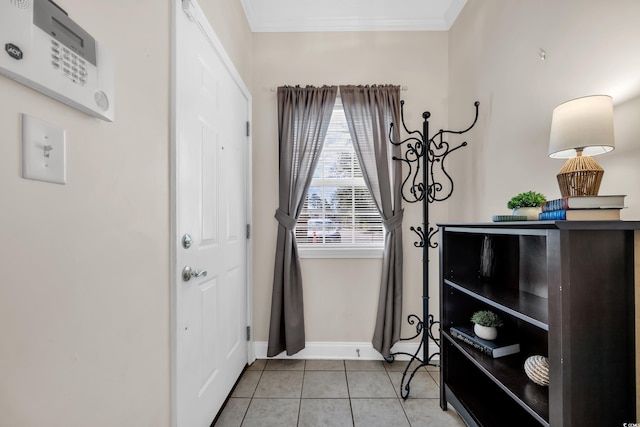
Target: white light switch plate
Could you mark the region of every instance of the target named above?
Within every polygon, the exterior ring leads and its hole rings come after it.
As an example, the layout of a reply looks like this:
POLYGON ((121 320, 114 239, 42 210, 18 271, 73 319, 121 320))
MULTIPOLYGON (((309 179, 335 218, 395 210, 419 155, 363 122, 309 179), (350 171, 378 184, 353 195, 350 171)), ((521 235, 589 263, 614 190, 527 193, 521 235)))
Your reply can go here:
POLYGON ((23 146, 22 173, 23 178, 62 184, 66 184, 65 145, 65 131, 59 127, 23 113, 22 116, 22 142, 23 146))

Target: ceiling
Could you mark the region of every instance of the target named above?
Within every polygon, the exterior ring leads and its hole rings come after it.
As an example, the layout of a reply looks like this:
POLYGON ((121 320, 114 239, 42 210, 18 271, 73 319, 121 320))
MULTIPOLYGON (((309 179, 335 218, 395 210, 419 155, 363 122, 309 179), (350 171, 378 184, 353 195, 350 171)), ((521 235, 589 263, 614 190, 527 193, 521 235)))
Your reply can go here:
POLYGON ((249 24, 253 32, 314 32, 337 31, 427 31, 448 30, 454 22, 467 0, 241 0, 249 24))

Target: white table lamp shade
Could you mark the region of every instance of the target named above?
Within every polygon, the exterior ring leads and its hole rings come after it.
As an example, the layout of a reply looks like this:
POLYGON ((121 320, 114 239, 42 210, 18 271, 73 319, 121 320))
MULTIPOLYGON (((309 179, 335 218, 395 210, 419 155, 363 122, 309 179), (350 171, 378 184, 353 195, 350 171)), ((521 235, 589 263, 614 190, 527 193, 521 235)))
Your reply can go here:
POLYGON ((565 102, 556 107, 553 112, 549 146, 549 157, 556 158, 573 158, 581 149, 584 156, 593 156, 614 150, 613 106, 611 97, 604 95, 594 95, 580 98, 565 102))

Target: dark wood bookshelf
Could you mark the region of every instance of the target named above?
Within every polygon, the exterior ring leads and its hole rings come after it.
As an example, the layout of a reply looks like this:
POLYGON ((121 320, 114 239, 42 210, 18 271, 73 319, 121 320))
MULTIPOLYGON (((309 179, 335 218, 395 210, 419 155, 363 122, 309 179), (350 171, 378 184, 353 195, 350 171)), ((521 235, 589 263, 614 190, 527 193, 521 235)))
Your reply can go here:
POLYGON ((469 426, 602 426, 636 422, 635 394, 634 231, 640 229, 640 221, 529 221, 509 223, 440 224, 441 406, 445 410, 451 404, 469 426), (470 325, 472 312, 485 309, 495 311, 505 322, 499 333, 514 337, 521 345, 520 353, 497 358, 486 355, 449 334, 450 326, 470 325), (542 355, 550 359, 550 384, 547 388, 533 383, 524 372, 524 361, 531 355, 542 355))

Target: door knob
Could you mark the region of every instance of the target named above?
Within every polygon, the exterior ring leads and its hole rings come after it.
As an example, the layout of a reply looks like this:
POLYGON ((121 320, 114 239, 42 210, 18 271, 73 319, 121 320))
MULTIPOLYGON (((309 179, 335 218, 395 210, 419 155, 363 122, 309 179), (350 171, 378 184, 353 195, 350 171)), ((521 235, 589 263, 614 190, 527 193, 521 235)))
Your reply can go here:
POLYGON ((208 275, 206 270, 193 270, 190 266, 186 266, 182 271, 182 276, 184 281, 188 281, 193 277, 199 278, 200 277, 208 275))

